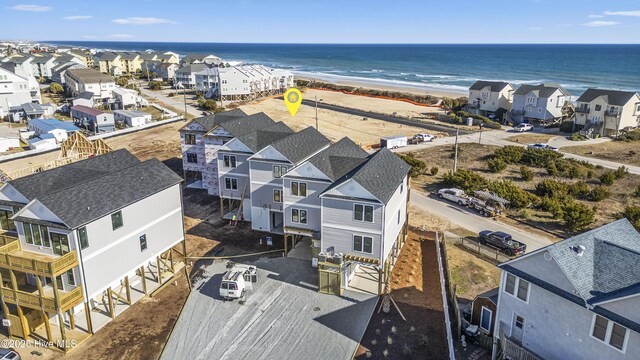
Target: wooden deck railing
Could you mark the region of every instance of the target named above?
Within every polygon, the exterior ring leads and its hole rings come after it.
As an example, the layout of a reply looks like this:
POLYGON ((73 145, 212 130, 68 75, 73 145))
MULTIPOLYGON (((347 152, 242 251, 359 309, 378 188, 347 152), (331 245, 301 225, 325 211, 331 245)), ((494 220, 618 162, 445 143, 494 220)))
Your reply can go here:
MULTIPOLYGON (((83 288, 79 286, 69 292, 59 291, 60 303, 60 308, 63 312, 67 310, 83 301, 83 288)), ((21 307, 22 306, 34 309, 40 309, 40 297, 38 293, 28 292, 17 290, 17 301, 21 307)), ((55 300, 51 294, 51 296, 42 296, 42 301, 45 311, 57 312, 55 300)), ((16 298, 12 289, 4 286, 1 286, 0 290, 5 301, 9 303, 16 304, 16 298)))
POLYGON ((19 255, 15 254, 21 250, 20 242, 17 239, 4 245, 0 246, 0 268, 6 268, 29 273, 50 277, 57 276, 78 265, 78 259, 76 251, 74 250, 60 257, 55 257, 44 254, 33 252, 31 257, 30 251, 25 251, 19 255))
POLYGON ((4 234, 1 234, 0 237, 0 246, 3 246, 15 241, 18 241, 18 237, 17 239, 16 237, 4 234))

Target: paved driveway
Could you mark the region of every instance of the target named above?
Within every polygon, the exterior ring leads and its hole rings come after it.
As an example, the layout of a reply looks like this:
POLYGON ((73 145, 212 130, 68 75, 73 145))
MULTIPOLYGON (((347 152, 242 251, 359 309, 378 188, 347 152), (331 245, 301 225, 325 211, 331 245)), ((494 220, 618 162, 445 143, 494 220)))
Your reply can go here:
POLYGON ((218 289, 226 263, 218 262, 204 267, 204 276, 196 282, 164 351, 160 359, 351 359, 363 335, 376 304, 377 296, 347 290, 342 297, 317 293, 317 270, 311 267, 310 261, 288 258, 265 258, 252 263, 258 267, 258 282, 248 294, 246 302, 242 304, 237 301, 223 301, 218 294, 218 289))

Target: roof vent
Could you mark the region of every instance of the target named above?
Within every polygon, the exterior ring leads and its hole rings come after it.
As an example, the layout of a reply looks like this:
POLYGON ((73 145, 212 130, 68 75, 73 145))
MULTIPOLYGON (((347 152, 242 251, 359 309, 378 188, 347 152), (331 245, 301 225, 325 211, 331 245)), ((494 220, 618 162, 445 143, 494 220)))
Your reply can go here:
POLYGON ((578 256, 582 256, 584 254, 585 248, 583 245, 580 245, 576 246, 572 246, 571 248, 578 256))

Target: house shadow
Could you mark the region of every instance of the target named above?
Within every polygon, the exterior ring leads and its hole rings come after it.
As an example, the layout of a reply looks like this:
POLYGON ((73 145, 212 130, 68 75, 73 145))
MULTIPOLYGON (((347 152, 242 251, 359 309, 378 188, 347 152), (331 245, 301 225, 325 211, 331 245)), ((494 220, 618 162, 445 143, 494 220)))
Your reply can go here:
POLYGON ((355 302, 354 304, 315 318, 314 320, 328 328, 356 342, 360 342, 368 324, 368 321, 354 321, 354 319, 370 319, 375 309, 378 302, 378 297, 374 296, 366 300, 355 302))
POLYGON ((178 175, 182 177, 184 175, 183 172, 183 166, 182 159, 181 159, 177 157, 173 157, 162 161, 162 162, 173 171, 178 175))

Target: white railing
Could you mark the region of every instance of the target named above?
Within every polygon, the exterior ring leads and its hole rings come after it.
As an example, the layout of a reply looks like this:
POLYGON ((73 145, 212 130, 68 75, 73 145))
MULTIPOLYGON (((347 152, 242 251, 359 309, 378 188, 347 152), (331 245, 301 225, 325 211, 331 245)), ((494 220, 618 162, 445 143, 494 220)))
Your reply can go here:
POLYGON ((441 287, 441 293, 443 301, 445 320, 445 325, 446 329, 448 346, 449 358, 451 360, 456 360, 455 356, 455 352, 453 342, 453 337, 451 327, 451 320, 449 314, 448 301, 446 293, 447 289, 445 281, 445 277, 441 250, 440 248, 442 245, 440 241, 440 232, 436 232, 436 248, 438 264, 441 287))

